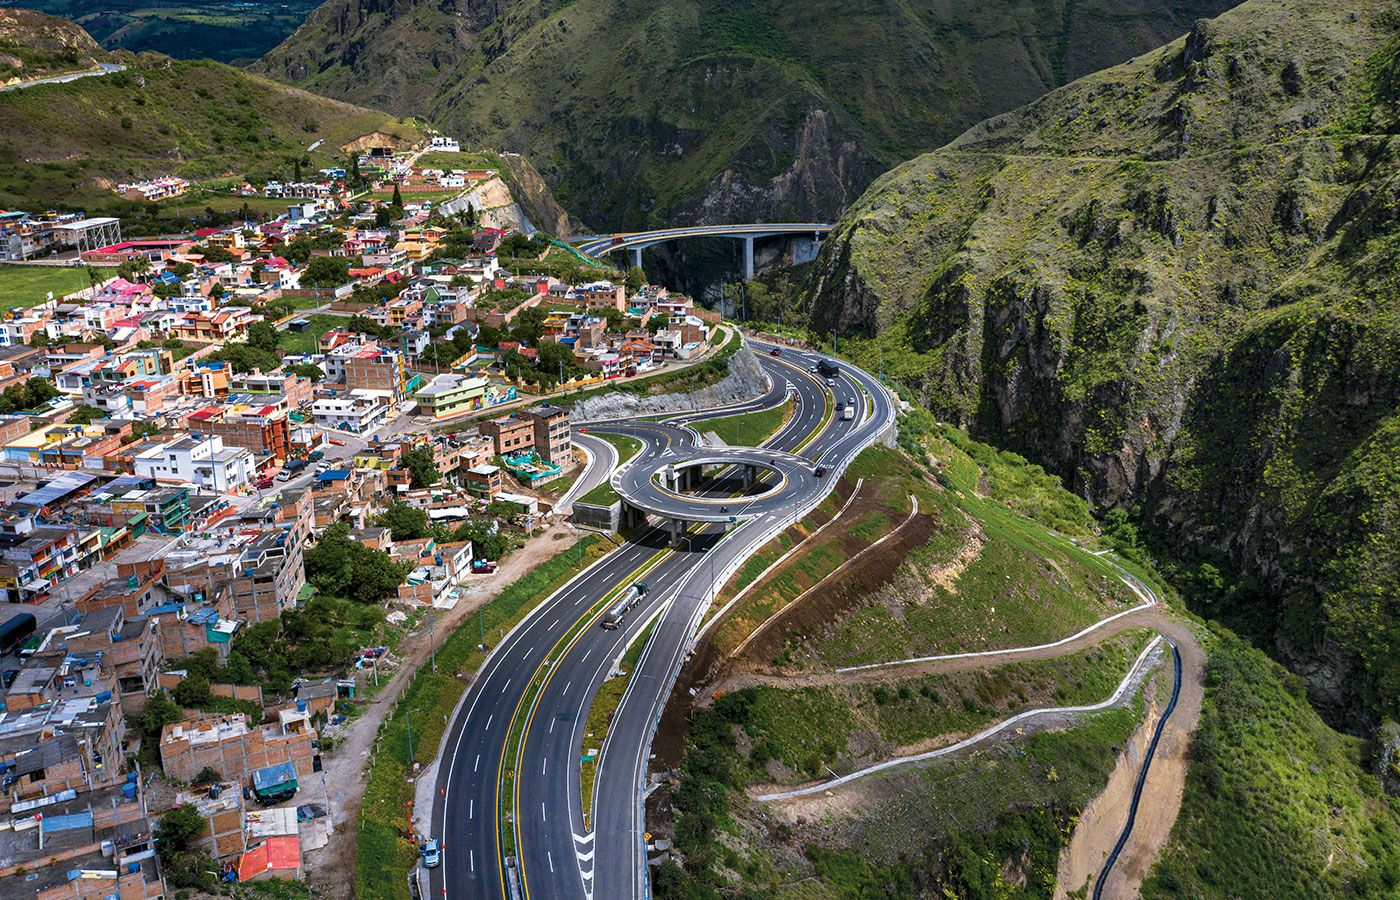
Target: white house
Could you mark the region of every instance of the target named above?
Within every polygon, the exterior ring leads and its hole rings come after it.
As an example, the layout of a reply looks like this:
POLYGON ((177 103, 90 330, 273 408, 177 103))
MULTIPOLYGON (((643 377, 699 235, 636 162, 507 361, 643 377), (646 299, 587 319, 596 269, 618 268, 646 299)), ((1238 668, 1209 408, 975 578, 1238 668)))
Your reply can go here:
POLYGON ((435 136, 431 138, 430 147, 431 150, 444 152, 460 152, 460 144, 456 139, 445 136, 435 136))
POLYGON ((188 482, 220 492, 234 491, 248 483, 256 470, 253 453, 245 448, 225 448, 221 436, 207 436, 185 435, 141 453, 133 461, 136 476, 160 480, 188 482))
POLYGON ((317 400, 311 405, 315 423, 323 428, 361 433, 371 430, 381 424, 387 415, 389 402, 392 398, 391 392, 363 389, 356 389, 337 397, 317 400))
POLYGON ((441 187, 445 189, 460 189, 465 188, 466 184, 465 176, 459 173, 452 172, 438 176, 438 182, 441 187))

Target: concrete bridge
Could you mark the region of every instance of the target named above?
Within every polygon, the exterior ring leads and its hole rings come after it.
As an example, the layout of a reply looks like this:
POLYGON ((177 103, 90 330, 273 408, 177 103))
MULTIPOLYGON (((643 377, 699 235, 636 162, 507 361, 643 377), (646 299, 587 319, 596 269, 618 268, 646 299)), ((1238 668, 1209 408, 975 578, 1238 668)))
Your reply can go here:
POLYGON ((754 241, 759 238, 779 236, 800 236, 811 235, 814 241, 819 241, 831 231, 833 225, 820 223, 760 223, 754 224, 699 226, 664 229, 642 232, 602 235, 588 238, 578 245, 581 251, 594 257, 625 249, 630 251, 632 265, 640 267, 642 250, 653 245, 690 237, 730 237, 743 241, 743 276, 746 281, 752 279, 754 272, 754 241))

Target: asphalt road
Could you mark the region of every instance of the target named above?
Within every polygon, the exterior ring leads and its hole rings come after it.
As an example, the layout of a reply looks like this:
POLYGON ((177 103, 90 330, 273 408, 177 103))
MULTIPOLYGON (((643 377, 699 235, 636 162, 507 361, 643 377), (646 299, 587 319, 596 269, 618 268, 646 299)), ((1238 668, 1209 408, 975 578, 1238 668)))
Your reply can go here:
MULTIPOLYGON (((691 524, 678 548, 670 548, 663 528, 646 528, 556 592, 500 642, 471 687, 449 729, 439 772, 432 833, 444 839, 444 863, 432 872, 431 893, 452 898, 511 898, 506 860, 515 860, 524 882, 518 897, 554 898, 645 897, 642 790, 652 733, 715 585, 763 543, 826 496, 846 462, 875 439, 893 418, 892 399, 872 377, 843 365, 835 390, 842 400, 855 397, 860 413, 850 422, 828 414, 835 403, 823 380, 808 372, 816 357, 787 350, 779 357, 761 357, 774 385, 762 398, 718 411, 698 411, 663 422, 615 422, 588 428, 636 435, 645 445, 619 476, 625 490, 665 461, 695 452, 698 436, 683 423, 782 403, 791 384, 798 401, 793 417, 764 447, 786 452, 803 474, 789 474, 765 501, 723 496, 739 487, 737 478, 716 478, 704 488, 707 501, 727 500, 739 523, 691 524), (661 616, 634 672, 603 751, 596 782, 593 829, 584 829, 579 751, 596 747, 583 733, 592 697, 636 636, 657 613, 661 616), (650 593, 617 630, 602 629, 597 622, 616 590, 644 580, 650 593), (810 475, 818 458, 832 470, 823 480, 810 475)), ((596 469, 613 461, 597 453, 586 479, 600 479, 596 469)), ((695 516, 688 499, 677 505, 695 516)))
POLYGON ((98 69, 31 80, 0 87, 0 91, 7 91, 23 89, 44 84, 66 83, 83 78, 109 74, 125 70, 126 66, 118 64, 104 63, 98 63, 98 69))

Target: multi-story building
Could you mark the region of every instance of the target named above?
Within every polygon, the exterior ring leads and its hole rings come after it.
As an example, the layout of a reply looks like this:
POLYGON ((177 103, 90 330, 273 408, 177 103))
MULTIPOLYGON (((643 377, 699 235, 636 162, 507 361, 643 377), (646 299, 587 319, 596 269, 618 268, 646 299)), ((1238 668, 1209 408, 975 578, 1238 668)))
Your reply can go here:
POLYGON ((15 803, 58 794, 66 790, 82 791, 117 782, 121 777, 121 736, 125 726, 120 706, 111 698, 99 695, 60 700, 48 705, 25 710, 0 712, 0 762, 5 769, 6 788, 0 795, 0 810, 11 809, 15 803))
POLYGON ((485 377, 471 376, 455 373, 445 373, 437 376, 414 395, 421 414, 431 415, 438 420, 483 408, 488 381, 485 377))
POLYGON ((464 483, 468 493, 480 499, 493 500, 502 490, 501 470, 497 465, 483 464, 468 469, 465 474, 464 483))
POLYGON ((530 421, 514 414, 487 420, 479 428, 481 434, 492 439, 494 453, 499 456, 534 447, 534 424, 530 421))
POLYGON ((543 405, 525 410, 524 417, 532 423, 534 448, 541 458, 554 465, 562 465, 572 457, 571 440, 570 415, 568 411, 553 406, 543 405))
POLYGON ((245 783, 253 771, 282 763, 291 763, 299 775, 310 775, 313 768, 315 730, 311 727, 310 712, 293 709, 280 710, 276 724, 253 726, 246 715, 205 715, 165 726, 162 730, 159 749, 163 768, 168 778, 189 782, 205 767, 218 771, 223 779, 245 783))
POLYGON ((305 533, 299 524, 266 531, 256 537, 241 553, 232 582, 232 604, 235 615, 254 624, 277 619, 283 611, 294 608, 300 591, 305 582, 303 559, 303 544, 305 533))
POLYGON ((358 389, 341 396, 319 399, 312 404, 312 413, 316 424, 324 428, 361 433, 372 430, 382 424, 387 414, 390 395, 383 391, 358 389))
POLYGON ((201 433, 220 437, 226 446, 246 448, 256 456, 268 455, 281 460, 289 455, 290 425, 286 412, 270 406, 238 406, 234 407, 209 407, 190 414, 185 421, 186 427, 197 430, 201 433))
POLYGON ((61 638, 64 649, 73 654, 100 654, 114 666, 117 679, 120 703, 126 713, 145 709, 147 693, 155 688, 157 675, 163 667, 165 660, 159 635, 159 625, 153 620, 144 616, 128 618, 121 606, 112 606, 84 614, 73 630, 61 638))
POLYGON ((221 437, 214 435, 186 435, 138 454, 133 461, 134 471, 137 476, 163 480, 188 482, 217 491, 226 492, 236 490, 249 482, 256 470, 252 454, 246 447, 225 448, 221 437))
POLYGON ((11 603, 28 602, 58 582, 79 572, 78 534, 71 528, 38 526, 32 515, 10 511, 12 518, 0 524, 0 588, 6 600, 11 603))

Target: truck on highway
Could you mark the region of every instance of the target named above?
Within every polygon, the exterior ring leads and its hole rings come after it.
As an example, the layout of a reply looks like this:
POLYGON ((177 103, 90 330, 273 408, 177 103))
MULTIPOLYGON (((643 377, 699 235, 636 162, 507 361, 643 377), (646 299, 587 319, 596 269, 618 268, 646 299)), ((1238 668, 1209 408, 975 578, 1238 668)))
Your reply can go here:
POLYGON ((817 367, 820 374, 825 377, 830 378, 835 378, 839 373, 839 366, 833 361, 824 357, 818 363, 817 367))
POLYGON ((612 604, 602 618, 601 625, 604 629, 615 630, 621 625, 627 613, 637 605, 647 594, 647 585, 643 582, 637 582, 626 589, 612 604))
POLYGON ((842 411, 841 419, 848 421, 853 420, 855 416, 855 408, 854 404, 847 404, 842 411))

